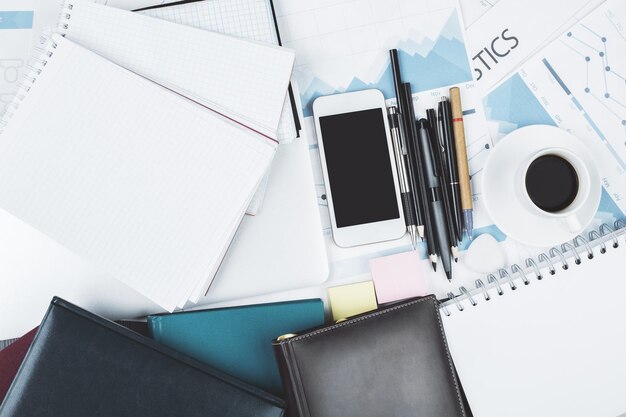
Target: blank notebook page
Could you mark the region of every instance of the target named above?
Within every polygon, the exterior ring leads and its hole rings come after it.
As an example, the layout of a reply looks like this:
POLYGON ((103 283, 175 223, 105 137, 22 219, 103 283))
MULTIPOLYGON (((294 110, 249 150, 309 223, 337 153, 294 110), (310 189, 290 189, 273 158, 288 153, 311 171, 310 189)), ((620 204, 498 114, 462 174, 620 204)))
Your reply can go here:
POLYGON ((93 3, 87 0, 67 0, 60 24, 61 31, 69 39, 132 71, 170 88, 254 129, 269 137, 276 138, 278 125, 282 111, 293 65, 294 53, 286 49, 173 23, 131 12, 93 3))
MULTIPOLYGON (((274 21, 270 0, 206 0, 155 8, 139 11, 138 13, 180 24, 274 45, 280 45, 274 21)), ((288 143, 295 139, 297 134, 291 102, 287 94, 283 107, 278 129, 278 138, 281 143, 288 143)))
POLYGON ((617 417, 626 412, 626 324, 624 260, 626 249, 621 241, 618 249, 610 248, 602 255, 596 247, 594 260, 584 258, 579 266, 570 260, 569 270, 563 270, 558 264, 556 275, 551 275, 544 269, 542 281, 536 280, 533 273, 528 274, 530 285, 519 283, 515 291, 511 290, 508 283, 502 283, 503 295, 499 297, 494 289, 490 291, 491 299, 486 302, 481 292, 475 295, 476 307, 466 300, 461 302, 464 310, 460 312, 454 304, 448 307, 451 316, 441 315, 450 350, 461 381, 474 415, 482 417, 592 417, 617 417))
POLYGON ((257 185, 267 169, 275 151, 275 145, 244 128, 112 63, 58 35, 53 35, 57 46, 48 62, 0 136, 0 206, 168 310, 180 305, 198 283, 208 281, 218 265, 257 185))

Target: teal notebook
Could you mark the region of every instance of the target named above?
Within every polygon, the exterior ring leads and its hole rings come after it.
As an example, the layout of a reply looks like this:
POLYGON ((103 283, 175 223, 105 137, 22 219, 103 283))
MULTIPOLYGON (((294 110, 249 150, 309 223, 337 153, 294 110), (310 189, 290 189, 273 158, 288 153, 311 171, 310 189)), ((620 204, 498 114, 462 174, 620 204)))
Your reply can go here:
POLYGON ((274 394, 282 395, 282 389, 279 373, 272 348, 271 341, 282 334, 291 333, 324 324, 324 311, 323 302, 319 299, 255 305, 149 316, 148 323, 152 336, 156 341, 203 362, 215 368, 274 394))

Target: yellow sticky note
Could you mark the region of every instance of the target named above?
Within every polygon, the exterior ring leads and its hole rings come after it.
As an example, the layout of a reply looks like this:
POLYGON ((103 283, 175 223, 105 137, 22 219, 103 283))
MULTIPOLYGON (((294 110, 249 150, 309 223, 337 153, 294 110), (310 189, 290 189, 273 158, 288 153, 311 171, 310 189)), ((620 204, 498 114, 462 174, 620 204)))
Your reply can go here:
POLYGON ((358 283, 328 288, 330 306, 334 321, 346 318, 376 309, 378 307, 374 287, 373 281, 367 281, 358 283))

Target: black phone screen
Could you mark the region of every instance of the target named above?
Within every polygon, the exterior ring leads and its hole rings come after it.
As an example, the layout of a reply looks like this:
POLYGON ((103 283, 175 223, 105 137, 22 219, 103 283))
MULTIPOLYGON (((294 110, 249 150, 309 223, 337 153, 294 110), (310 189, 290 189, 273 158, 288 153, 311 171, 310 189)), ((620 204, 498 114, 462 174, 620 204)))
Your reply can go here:
POLYGON ((385 114, 382 108, 371 109, 320 117, 319 121, 329 182, 337 227, 345 227, 400 218, 393 177, 392 164, 390 160, 384 121, 385 114))

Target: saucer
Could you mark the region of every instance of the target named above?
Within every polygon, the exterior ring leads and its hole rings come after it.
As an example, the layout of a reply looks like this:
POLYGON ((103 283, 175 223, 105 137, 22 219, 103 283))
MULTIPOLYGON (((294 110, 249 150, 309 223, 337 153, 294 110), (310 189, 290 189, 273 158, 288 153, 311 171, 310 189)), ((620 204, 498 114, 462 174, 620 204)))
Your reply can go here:
POLYGON ((590 151, 582 141, 569 133, 554 126, 536 125, 522 128, 514 131, 498 142, 485 164, 483 173, 482 188, 484 206, 494 224, 509 237, 524 244, 541 247, 558 245, 574 238, 587 227, 594 217, 599 205, 602 191, 601 180, 594 160, 590 151), (520 164, 542 149, 555 147, 563 148, 577 155, 588 167, 591 183, 599 185, 591 190, 589 196, 579 212, 582 228, 576 232, 571 232, 563 220, 536 213, 522 206, 515 192, 514 183, 520 164))

